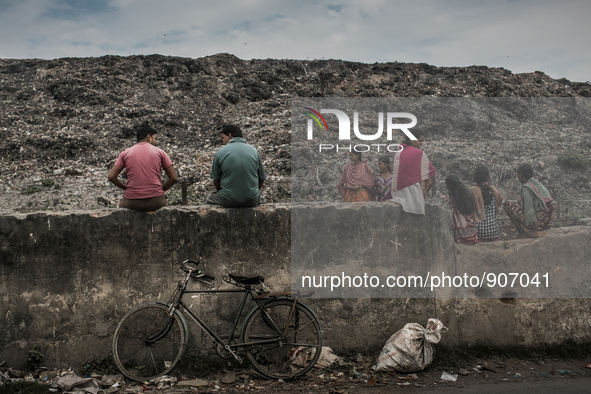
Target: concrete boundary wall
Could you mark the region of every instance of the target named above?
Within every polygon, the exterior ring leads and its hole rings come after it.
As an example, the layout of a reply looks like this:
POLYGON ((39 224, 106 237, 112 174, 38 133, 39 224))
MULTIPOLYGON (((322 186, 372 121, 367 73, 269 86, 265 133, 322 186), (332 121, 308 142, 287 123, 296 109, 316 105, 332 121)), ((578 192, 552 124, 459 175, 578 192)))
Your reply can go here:
MULTIPOLYGON (((228 209, 207 206, 174 208, 165 208, 153 214, 124 210, 82 211, 58 213, 0 214, 0 360, 7 360, 7 365, 18 366, 24 362, 28 350, 35 346, 45 355, 45 366, 75 366, 95 356, 109 353, 112 335, 118 321, 131 307, 156 299, 167 300, 180 276, 178 266, 186 258, 201 257, 203 270, 216 276, 216 288, 225 287, 221 277, 228 272, 246 275, 262 273, 273 291, 289 290, 291 261, 291 209, 289 205, 268 205, 251 209, 228 209)), ((448 345, 481 341, 493 344, 526 344, 557 343, 568 339, 590 341, 591 312, 588 299, 411 299, 316 299, 307 301, 318 313, 323 323, 325 343, 336 350, 353 349, 369 354, 377 353, 388 337, 408 322, 426 323, 429 317, 438 317, 450 328, 442 342, 448 345)), ((417 220, 410 232, 427 231, 435 243, 450 252, 443 259, 460 266, 484 253, 503 260, 517 259, 551 242, 556 253, 538 253, 541 260, 547 256, 550 265, 560 258, 560 245, 570 245, 568 259, 587 261, 591 251, 591 225, 552 230, 545 239, 515 241, 470 247, 454 246, 450 233, 420 228, 430 221, 417 220)), ((209 296, 192 299, 193 309, 217 328, 223 329, 231 318, 237 299, 209 296)), ((429 205, 428 212, 441 223, 451 223, 450 212, 429 205)), ((192 346, 198 347, 209 340, 200 336, 198 327, 192 326, 192 346)), ((379 204, 369 204, 366 209, 382 210, 379 204)))

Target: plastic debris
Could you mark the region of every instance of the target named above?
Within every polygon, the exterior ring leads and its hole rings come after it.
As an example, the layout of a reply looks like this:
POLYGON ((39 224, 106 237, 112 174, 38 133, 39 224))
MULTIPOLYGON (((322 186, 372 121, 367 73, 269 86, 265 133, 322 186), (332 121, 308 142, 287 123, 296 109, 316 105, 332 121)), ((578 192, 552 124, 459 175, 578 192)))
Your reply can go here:
POLYGON ((94 378, 82 378, 74 374, 68 374, 58 378, 56 382, 59 388, 65 391, 69 391, 74 388, 77 390, 93 394, 97 394, 99 390, 99 385, 94 378))
POLYGON ((158 389, 163 389, 168 388, 172 386, 177 382, 177 378, 166 375, 163 376, 159 377, 154 380, 154 386, 155 384, 158 389))
POLYGON ((334 354, 333 350, 329 347, 323 346, 321 352, 320 357, 314 367, 321 368, 325 368, 329 367, 335 363, 342 364, 344 359, 334 354))
POLYGON ((175 386, 176 387, 205 387, 209 386, 209 385, 208 381, 201 379, 195 379, 191 380, 187 380, 177 382, 175 386))
POLYGON ((444 381, 448 381, 453 382, 457 381, 458 375, 456 374, 451 374, 445 371, 443 371, 440 379, 444 381))

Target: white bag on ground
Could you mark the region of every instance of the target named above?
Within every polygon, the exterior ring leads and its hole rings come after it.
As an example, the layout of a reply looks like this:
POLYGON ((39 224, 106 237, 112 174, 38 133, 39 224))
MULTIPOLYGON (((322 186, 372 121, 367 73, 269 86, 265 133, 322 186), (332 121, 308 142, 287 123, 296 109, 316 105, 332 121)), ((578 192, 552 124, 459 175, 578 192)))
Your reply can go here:
POLYGON ((414 323, 408 323, 404 327, 389 338, 383 348, 373 369, 376 371, 386 371, 393 370, 399 372, 407 373, 419 371, 431 364, 434 352, 432 344, 440 341, 442 333, 448 330, 439 319, 430 318, 427 324, 427 328, 423 328, 420 324, 414 323))

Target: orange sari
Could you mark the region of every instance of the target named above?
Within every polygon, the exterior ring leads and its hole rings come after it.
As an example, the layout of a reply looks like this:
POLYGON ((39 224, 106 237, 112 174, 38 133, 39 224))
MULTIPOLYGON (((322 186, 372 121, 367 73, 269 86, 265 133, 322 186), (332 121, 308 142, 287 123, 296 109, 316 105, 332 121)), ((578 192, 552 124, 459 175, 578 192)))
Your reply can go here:
POLYGON ((375 179, 367 162, 365 161, 361 161, 355 166, 350 163, 345 166, 340 180, 338 184, 338 191, 346 202, 367 201, 371 201, 370 191, 374 189, 375 179), (344 187, 345 183, 354 187, 361 186, 360 190, 354 190, 344 187))
POLYGON ((345 202, 360 202, 371 201, 371 197, 369 193, 365 188, 361 188, 360 190, 346 189, 345 195, 344 200, 345 198, 345 202))

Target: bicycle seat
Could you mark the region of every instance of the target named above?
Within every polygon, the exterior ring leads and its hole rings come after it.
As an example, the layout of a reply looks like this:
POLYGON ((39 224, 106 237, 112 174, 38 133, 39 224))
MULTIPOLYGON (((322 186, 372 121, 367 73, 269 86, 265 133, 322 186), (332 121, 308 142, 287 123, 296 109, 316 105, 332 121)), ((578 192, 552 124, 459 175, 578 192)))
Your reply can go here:
POLYGON ((231 274, 227 275, 233 280, 239 283, 247 285, 256 285, 256 284, 264 282, 264 277, 259 275, 258 276, 250 277, 244 277, 231 274))

